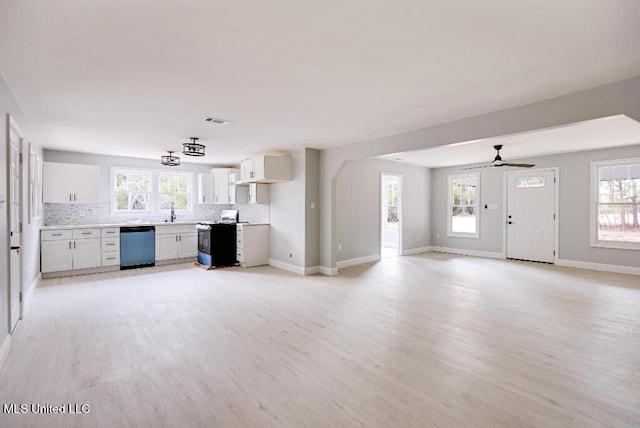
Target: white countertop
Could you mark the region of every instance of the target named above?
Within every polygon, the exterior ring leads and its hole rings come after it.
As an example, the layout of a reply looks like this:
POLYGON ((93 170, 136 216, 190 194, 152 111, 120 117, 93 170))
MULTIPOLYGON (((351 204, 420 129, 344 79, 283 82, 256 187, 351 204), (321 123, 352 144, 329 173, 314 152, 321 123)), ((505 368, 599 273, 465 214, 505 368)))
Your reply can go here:
MULTIPOLYGON (((195 225, 201 221, 177 221, 175 222, 128 222, 105 224, 93 224, 71 225, 49 225, 41 227, 41 230, 58 230, 75 229, 98 228, 125 227, 130 226, 130 227, 141 226, 168 226, 195 225)), ((247 223, 241 222, 237 224, 240 224, 244 226, 263 225, 267 225, 270 223, 247 223)))

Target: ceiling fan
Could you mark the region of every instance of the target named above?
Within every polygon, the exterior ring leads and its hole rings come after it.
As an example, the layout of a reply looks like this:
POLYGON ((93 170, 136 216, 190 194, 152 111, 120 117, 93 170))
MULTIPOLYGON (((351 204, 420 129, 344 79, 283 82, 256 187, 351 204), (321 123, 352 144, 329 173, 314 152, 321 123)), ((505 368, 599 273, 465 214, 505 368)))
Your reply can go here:
POLYGON ((530 168, 535 166, 534 164, 514 163, 510 163, 503 161, 500 155, 500 151, 503 146, 501 145, 495 145, 493 146, 497 153, 493 161, 490 165, 479 166, 464 168, 460 170, 466 170, 483 168, 494 167, 501 167, 506 166, 513 167, 530 168))

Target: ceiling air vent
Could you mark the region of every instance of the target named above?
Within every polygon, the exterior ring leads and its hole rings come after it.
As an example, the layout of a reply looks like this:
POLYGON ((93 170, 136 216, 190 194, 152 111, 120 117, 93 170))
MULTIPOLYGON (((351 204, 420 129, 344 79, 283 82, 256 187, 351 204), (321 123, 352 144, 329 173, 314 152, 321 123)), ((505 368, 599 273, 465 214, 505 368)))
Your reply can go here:
POLYGON ((207 117, 205 120, 206 122, 223 125, 230 125, 234 123, 233 121, 219 118, 211 117, 207 117))

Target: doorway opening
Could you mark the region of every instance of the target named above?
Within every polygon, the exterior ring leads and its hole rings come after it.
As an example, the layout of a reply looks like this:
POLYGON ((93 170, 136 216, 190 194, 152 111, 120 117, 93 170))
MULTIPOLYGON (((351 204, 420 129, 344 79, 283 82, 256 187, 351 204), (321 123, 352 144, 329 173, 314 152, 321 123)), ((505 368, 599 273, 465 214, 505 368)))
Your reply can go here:
POLYGON ((381 173, 381 193, 380 204, 381 208, 380 235, 380 252, 381 258, 395 257, 401 255, 402 221, 402 200, 401 196, 402 192, 402 176, 398 174, 386 173, 381 173))

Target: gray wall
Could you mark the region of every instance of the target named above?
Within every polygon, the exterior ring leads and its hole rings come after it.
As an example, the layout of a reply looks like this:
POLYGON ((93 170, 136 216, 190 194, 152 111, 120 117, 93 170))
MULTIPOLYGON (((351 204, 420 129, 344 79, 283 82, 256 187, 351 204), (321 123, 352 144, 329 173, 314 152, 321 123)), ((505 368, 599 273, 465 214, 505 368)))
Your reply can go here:
MULTIPOLYGON (((559 259, 636 267, 640 267, 640 258, 637 251, 632 250, 597 248, 590 246, 590 161, 596 161, 640 157, 640 145, 610 149, 589 151, 524 159, 508 159, 512 161, 519 161, 536 164, 536 168, 559 167, 559 259)), ((460 168, 454 167, 433 169, 432 204, 431 216, 433 220, 432 241, 434 246, 501 253, 504 251, 503 244, 504 229, 503 214, 505 169, 490 168, 477 170, 481 173, 481 207, 485 204, 498 204, 499 210, 480 210, 480 239, 452 238, 447 237, 447 175, 460 173, 460 168)))
POLYGON ((376 255, 380 255, 380 176, 383 171, 402 175, 402 246, 404 251, 430 246, 430 199, 431 171, 426 168, 376 159, 366 159, 346 162, 336 178, 336 221, 337 227, 336 242, 342 247, 337 256, 339 261, 376 255))
POLYGON ((294 265, 301 268, 305 267, 305 149, 292 152, 293 170, 293 180, 289 182, 270 184, 270 259, 294 265), (292 257, 288 257, 291 252, 292 257))
POLYGON ((305 151, 305 239, 305 267, 314 267, 319 265, 319 238, 318 234, 319 214, 318 206, 319 190, 319 151, 314 149, 307 148, 305 151))
MULTIPOLYGON (((24 289, 27 293, 39 275, 39 228, 41 223, 40 219, 30 219, 28 209, 28 176, 29 142, 36 153, 42 154, 42 150, 30 128, 21 109, 3 77, 0 74, 0 105, 2 137, 0 137, 0 193, 7 197, 9 193, 7 177, 7 126, 6 115, 10 114, 25 135, 22 148, 24 161, 22 166, 23 188, 23 212, 22 221, 23 225, 22 246, 22 276, 24 289)), ((9 334, 9 274, 8 270, 9 254, 8 215, 7 204, 5 201, 0 209, 0 346, 9 334)))
POLYGON ((336 211, 335 179, 342 165, 347 161, 366 158, 386 154, 432 147, 476 139, 508 134, 561 125, 608 116, 624 114, 640 122, 640 76, 607 85, 547 100, 437 125, 433 125, 414 131, 323 150, 320 157, 320 199, 319 203, 320 215, 320 265, 327 268, 334 268, 337 259, 336 222, 338 217, 336 211))

